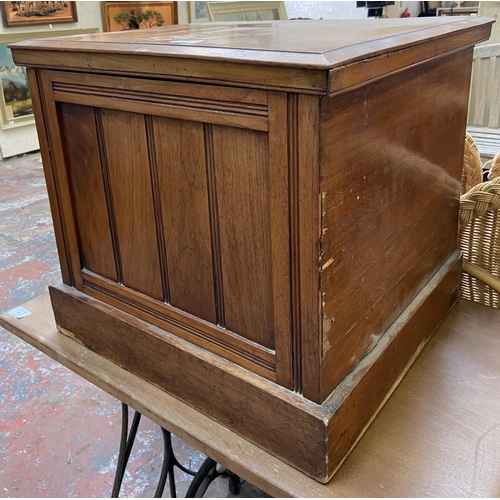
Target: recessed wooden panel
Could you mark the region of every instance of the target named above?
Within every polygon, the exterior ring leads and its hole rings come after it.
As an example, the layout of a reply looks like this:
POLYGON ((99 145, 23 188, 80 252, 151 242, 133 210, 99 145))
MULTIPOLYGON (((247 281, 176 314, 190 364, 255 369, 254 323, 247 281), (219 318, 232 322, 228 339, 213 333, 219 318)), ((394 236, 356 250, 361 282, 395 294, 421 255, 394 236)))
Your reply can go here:
POLYGON ((225 324, 226 328, 269 348, 274 348, 274 336, 272 278, 272 259, 270 217, 268 147, 268 134, 232 128, 213 126, 213 145, 222 264, 222 272, 225 324))
POLYGON ((75 214, 79 242, 83 267, 103 276, 116 281, 117 277, 105 192, 104 187, 95 121, 94 109, 90 107, 68 104, 60 104, 58 108, 60 116, 69 181, 71 186, 73 207, 75 214))
POLYGON ((153 121, 154 141, 159 190, 166 247, 170 301, 172 305, 204 319, 216 323, 216 318, 208 198, 203 124, 179 120, 155 117, 153 121))
POLYGON ((155 221, 147 141, 144 115, 104 109, 100 111, 103 135, 101 139, 105 145, 105 153, 109 175, 112 199, 115 214, 124 285, 154 298, 163 299, 163 293, 158 251, 157 231, 155 221))

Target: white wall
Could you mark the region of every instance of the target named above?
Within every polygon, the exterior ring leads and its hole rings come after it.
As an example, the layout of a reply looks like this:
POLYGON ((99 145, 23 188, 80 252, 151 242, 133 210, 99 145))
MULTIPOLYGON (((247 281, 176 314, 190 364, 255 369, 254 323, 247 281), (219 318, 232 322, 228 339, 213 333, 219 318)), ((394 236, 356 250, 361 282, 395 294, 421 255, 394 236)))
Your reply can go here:
POLYGON ((294 18, 298 17, 316 19, 361 19, 367 17, 367 11, 363 8, 356 8, 356 1, 285 1, 288 18, 294 18))
POLYGON ((188 9, 189 9, 187 1, 180 1, 177 3, 178 17, 178 24, 185 24, 189 23, 189 13, 188 9))
POLYGON ((481 1, 479 5, 479 14, 496 20, 497 21, 493 24, 491 36, 489 40, 483 43, 483 45, 486 44, 500 43, 500 1, 481 1))
MULTIPOLYGON (((288 18, 292 18, 299 17, 315 19, 359 19, 367 17, 367 11, 363 8, 356 8, 356 1, 301 1, 285 1, 288 18)), ((179 24, 189 23, 188 2, 184 1, 178 1, 178 14, 179 24)))
MULTIPOLYGON (((39 149, 39 145, 35 125, 31 124, 29 125, 3 130, 0 129, 0 151, 3 158, 12 156, 39 149)), ((77 6, 78 22, 68 23, 57 23, 52 25, 52 29, 56 31, 78 29, 97 28, 102 31, 101 1, 77 1, 77 6)), ((0 23, 0 34, 39 32, 50 31, 50 25, 25 26, 12 28, 6 28, 0 23)))

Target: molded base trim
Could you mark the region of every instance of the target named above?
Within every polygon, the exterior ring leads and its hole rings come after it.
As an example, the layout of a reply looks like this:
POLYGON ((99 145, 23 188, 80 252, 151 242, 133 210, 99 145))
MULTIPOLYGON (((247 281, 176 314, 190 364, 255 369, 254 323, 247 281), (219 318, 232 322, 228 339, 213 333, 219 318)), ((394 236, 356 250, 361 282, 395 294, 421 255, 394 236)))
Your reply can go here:
POLYGON ((332 477, 390 395, 432 334, 442 322, 457 300, 461 269, 460 255, 457 250, 447 261, 383 336, 377 345, 342 382, 322 405, 316 404, 255 374, 146 322, 64 285, 49 288, 58 329, 95 352, 167 391, 320 482, 326 482, 332 477))

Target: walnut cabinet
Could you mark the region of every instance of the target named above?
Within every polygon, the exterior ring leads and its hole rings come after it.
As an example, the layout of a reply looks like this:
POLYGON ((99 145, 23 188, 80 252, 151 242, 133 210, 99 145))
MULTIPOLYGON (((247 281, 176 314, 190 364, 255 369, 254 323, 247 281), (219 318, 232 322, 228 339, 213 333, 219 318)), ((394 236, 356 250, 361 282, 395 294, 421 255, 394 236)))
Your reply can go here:
POLYGON ((64 283, 50 288, 58 329, 99 353, 179 397, 318 480, 328 481, 409 365, 457 299, 461 263, 455 245, 462 159, 473 45, 489 36, 490 19, 478 17, 405 20, 305 21, 194 25, 23 42, 11 46, 17 64, 27 66, 64 283))

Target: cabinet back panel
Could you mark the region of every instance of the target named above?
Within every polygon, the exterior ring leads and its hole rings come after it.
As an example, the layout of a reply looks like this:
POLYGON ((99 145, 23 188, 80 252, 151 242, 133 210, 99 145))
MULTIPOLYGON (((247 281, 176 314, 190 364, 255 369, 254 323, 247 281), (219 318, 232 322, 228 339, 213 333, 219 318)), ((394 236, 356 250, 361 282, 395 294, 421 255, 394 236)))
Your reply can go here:
POLYGON ((93 108, 71 104, 64 104, 60 103, 58 108, 66 156, 66 162, 76 221, 76 227, 81 254, 82 266, 91 271, 114 281, 118 280, 116 265, 113 248, 103 176, 99 154, 99 149, 93 108))

